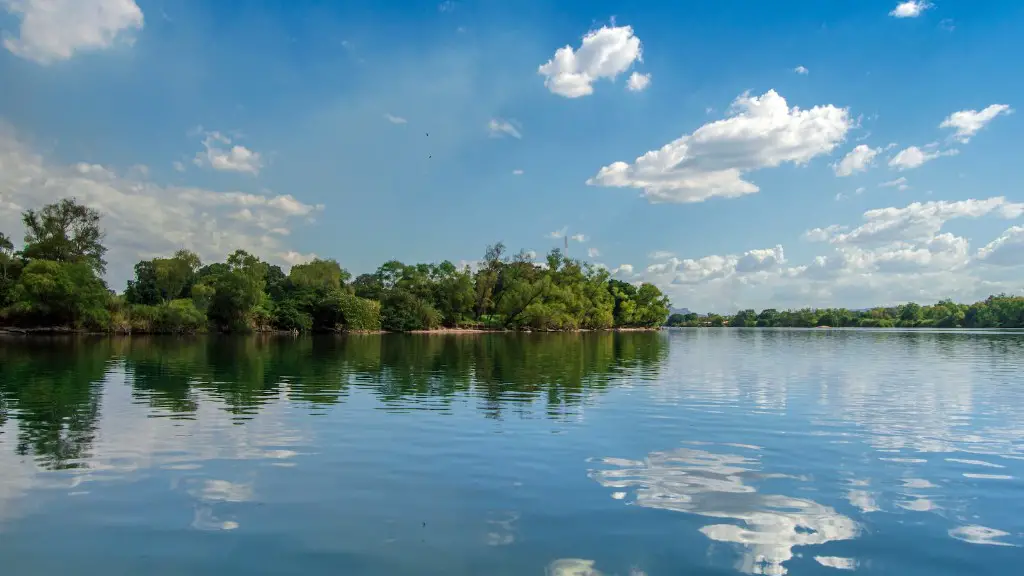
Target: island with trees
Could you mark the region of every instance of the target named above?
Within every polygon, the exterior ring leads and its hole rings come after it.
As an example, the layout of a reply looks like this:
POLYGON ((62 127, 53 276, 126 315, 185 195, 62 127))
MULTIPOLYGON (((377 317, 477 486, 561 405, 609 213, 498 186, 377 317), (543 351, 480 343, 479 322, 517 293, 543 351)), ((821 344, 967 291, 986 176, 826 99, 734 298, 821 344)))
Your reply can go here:
POLYGON ((0 234, 0 326, 17 329, 56 329, 116 333, 169 333, 276 331, 303 332, 349 332, 461 330, 531 330, 544 331, 658 329, 669 317, 669 299, 653 284, 636 285, 611 278, 609 271, 569 257, 556 248, 538 263, 527 253, 509 254, 502 242, 487 248, 484 259, 473 269, 450 263, 409 265, 398 261, 387 261, 374 272, 352 277, 336 260, 320 259, 293 266, 288 273, 241 249, 234 252, 223 262, 204 264, 196 253, 183 249, 167 257, 140 261, 134 266, 134 275, 121 295, 109 289, 104 279, 106 250, 99 212, 70 198, 22 214, 26 234, 20 251, 7 236, 0 234))

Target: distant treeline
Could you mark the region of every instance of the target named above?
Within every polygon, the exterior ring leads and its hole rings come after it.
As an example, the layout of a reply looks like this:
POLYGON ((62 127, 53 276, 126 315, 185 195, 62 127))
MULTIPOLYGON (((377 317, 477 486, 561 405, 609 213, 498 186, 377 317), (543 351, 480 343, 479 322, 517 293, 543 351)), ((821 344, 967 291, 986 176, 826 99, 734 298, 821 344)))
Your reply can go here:
POLYGON ((759 313, 752 309, 742 310, 731 316, 687 314, 672 314, 665 325, 675 327, 719 326, 742 327, 814 327, 819 326, 842 327, 965 328, 1024 328, 1024 297, 1004 295, 998 295, 970 305, 944 300, 932 305, 909 303, 893 307, 880 307, 856 311, 839 308, 787 310, 765 309, 759 313))
POLYGON ((223 262, 204 265, 195 253, 182 249, 169 257, 140 261, 123 295, 110 291, 102 278, 106 265, 100 214, 70 198, 23 214, 26 231, 24 247, 17 252, 9 238, 0 233, 0 323, 19 327, 64 327, 122 333, 190 333, 208 331, 404 331, 461 328, 556 331, 642 327, 653 328, 664 324, 669 312, 669 300, 652 284, 635 285, 610 278, 608 271, 568 257, 556 248, 539 264, 525 251, 511 256, 501 242, 489 247, 476 271, 450 263, 407 265, 397 261, 384 262, 376 271, 354 278, 334 260, 319 259, 292 267, 289 273, 238 249, 223 262))

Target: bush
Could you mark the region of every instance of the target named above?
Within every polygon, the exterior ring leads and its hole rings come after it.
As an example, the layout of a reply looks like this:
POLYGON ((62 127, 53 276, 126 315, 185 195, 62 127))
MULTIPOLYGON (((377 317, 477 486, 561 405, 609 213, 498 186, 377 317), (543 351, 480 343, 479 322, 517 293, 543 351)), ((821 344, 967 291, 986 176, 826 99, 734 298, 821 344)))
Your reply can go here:
POLYGON ((382 327, 382 321, 381 304, 376 301, 363 298, 348 294, 343 294, 341 299, 342 305, 343 325, 345 330, 354 331, 379 331, 382 327))
POLYGON ((436 328, 440 325, 441 315, 429 304, 409 292, 402 290, 392 290, 386 293, 380 305, 381 315, 380 324, 384 330, 401 332, 415 330, 423 330, 436 328))
POLYGON ((190 334, 205 330, 207 322, 206 317, 196 308, 191 299, 177 299, 159 307, 156 318, 155 331, 160 333, 179 334, 190 334))
POLYGON ((282 330, 310 331, 313 326, 313 320, 311 315, 298 309, 293 301, 284 301, 275 307, 272 322, 275 329, 282 330))

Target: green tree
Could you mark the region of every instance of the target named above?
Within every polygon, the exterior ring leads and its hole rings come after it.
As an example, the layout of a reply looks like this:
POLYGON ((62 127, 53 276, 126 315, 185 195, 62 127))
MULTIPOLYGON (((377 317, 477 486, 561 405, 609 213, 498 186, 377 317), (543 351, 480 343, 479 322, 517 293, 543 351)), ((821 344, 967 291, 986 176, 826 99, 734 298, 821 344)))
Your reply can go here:
POLYGON ((256 315, 266 298, 264 291, 268 266, 258 258, 242 250, 237 250, 228 257, 225 269, 221 269, 219 274, 213 277, 214 294, 207 313, 210 319, 221 327, 236 330, 244 330, 256 328, 256 315))
POLYGON ((0 233, 0 310, 12 302, 14 287, 20 274, 22 266, 22 261, 15 256, 13 243, 2 233, 0 233))
POLYGON ((104 234, 100 227, 100 215, 97 210, 84 206, 72 198, 47 205, 38 211, 30 210, 23 213, 22 219, 26 228, 24 257, 30 260, 49 260, 59 262, 85 262, 97 274, 104 274, 106 264, 104 257, 107 250, 102 241, 104 234))
POLYGON ((110 321, 106 307, 110 294, 104 282, 96 276, 90 264, 84 261, 74 262, 62 262, 47 260, 32 260, 24 269, 15 288, 12 310, 17 321, 24 325, 86 327, 94 329, 106 329, 110 321))
POLYGON ((289 274, 289 278, 293 285, 299 288, 317 288, 329 290, 338 290, 351 278, 350 274, 342 268, 336 260, 327 260, 315 259, 308 263, 293 266, 289 274))

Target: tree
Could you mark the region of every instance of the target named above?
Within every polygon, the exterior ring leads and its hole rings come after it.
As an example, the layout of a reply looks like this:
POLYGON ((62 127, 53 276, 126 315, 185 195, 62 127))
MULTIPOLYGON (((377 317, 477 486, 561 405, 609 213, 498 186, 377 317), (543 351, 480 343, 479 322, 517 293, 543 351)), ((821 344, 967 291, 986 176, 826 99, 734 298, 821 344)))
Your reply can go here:
POLYGON ((38 211, 30 210, 23 213, 22 218, 26 228, 24 257, 30 260, 49 260, 59 262, 85 262, 97 274, 104 274, 106 263, 103 257, 107 250, 102 241, 104 234, 100 227, 100 215, 98 211, 78 203, 74 198, 47 205, 38 211))
POLYGON ((224 328, 239 330, 253 329, 254 314, 267 297, 264 292, 268 266, 258 258, 242 250, 237 250, 228 257, 225 269, 220 269, 220 273, 213 277, 212 286, 215 291, 208 310, 209 318, 224 328))
POLYGON ((299 288, 318 288, 330 290, 338 290, 351 278, 350 274, 342 268, 336 260, 329 260, 313 259, 313 261, 303 264, 293 266, 289 274, 289 278, 293 285, 299 288))
POLYGON ((33 260, 24 269, 14 292, 13 314, 18 322, 25 325, 85 327, 105 329, 109 319, 106 307, 110 294, 105 284, 95 275, 88 262, 61 262, 49 260, 33 260))
POLYGON ((162 299, 160 290, 158 286, 156 268, 153 260, 145 260, 137 263, 134 268, 135 274, 135 280, 129 280, 124 295, 126 303, 141 305, 157 305, 162 299))
POLYGON ((21 270, 22 264, 21 260, 15 257, 13 244, 6 235, 0 232, 0 310, 10 303, 13 296, 13 290, 21 270))
POLYGON ((654 284, 644 283, 637 290, 635 298, 636 304, 635 316, 632 324, 643 327, 654 327, 663 325, 670 312, 670 301, 654 284))

